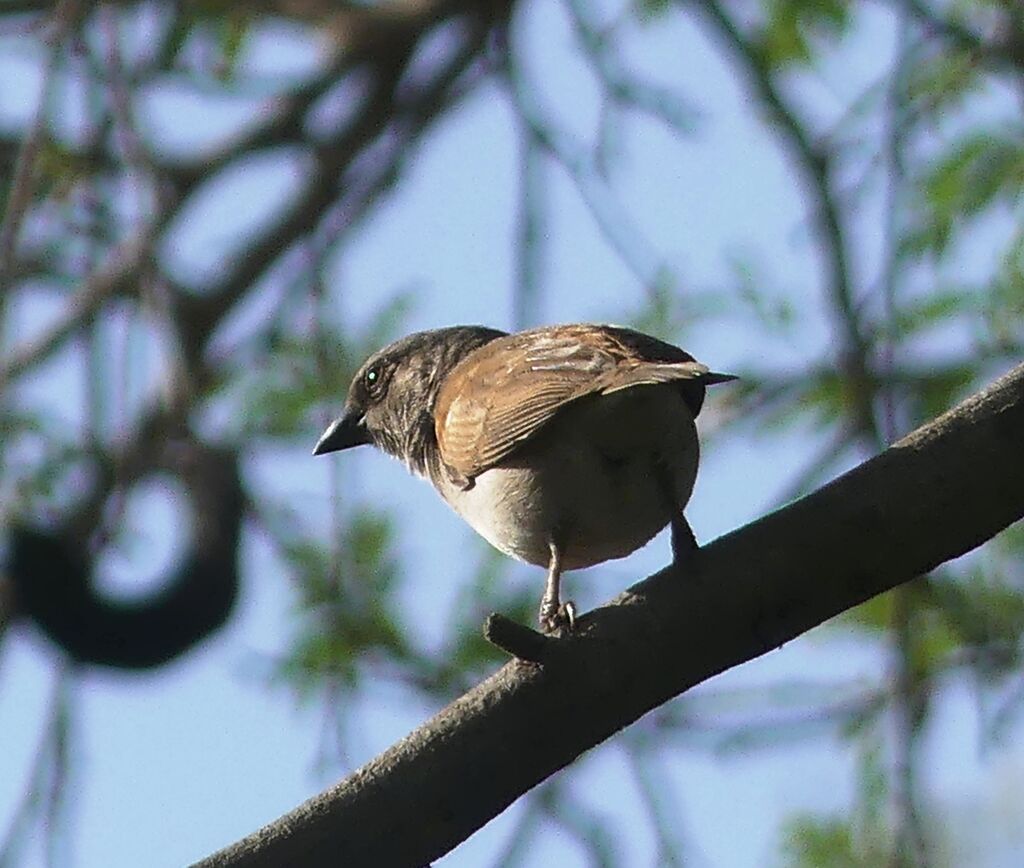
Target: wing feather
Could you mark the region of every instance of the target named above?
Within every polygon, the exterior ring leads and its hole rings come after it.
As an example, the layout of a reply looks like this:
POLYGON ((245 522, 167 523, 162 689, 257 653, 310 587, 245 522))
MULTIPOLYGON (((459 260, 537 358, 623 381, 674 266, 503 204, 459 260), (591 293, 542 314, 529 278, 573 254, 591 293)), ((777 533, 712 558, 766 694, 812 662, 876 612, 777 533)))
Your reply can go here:
POLYGON ((718 382, 705 366, 678 348, 632 330, 612 326, 574 325, 546 327, 496 338, 466 356, 448 376, 441 389, 435 409, 435 428, 443 462, 461 476, 469 480, 504 459, 540 430, 565 406, 588 395, 609 394, 635 386, 691 380, 700 393, 691 395, 695 415, 699 408, 705 382, 718 382))

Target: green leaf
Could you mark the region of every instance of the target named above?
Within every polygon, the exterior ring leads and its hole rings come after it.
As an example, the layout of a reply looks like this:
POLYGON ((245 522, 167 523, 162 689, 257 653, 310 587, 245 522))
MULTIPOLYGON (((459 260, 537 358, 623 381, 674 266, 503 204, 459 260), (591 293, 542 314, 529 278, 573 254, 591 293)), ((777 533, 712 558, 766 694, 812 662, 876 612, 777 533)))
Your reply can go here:
POLYGON ((904 96, 918 123, 926 116, 937 116, 952 112, 961 107, 967 97, 979 90, 982 82, 981 68, 974 52, 951 50, 922 54, 908 70, 904 96))
POLYGON ((271 680, 291 686, 302 699, 326 684, 355 689, 359 682, 363 660, 386 661, 398 670, 419 668, 419 657, 405 637, 407 633, 396 619, 395 595, 400 577, 391 521, 385 514, 362 509, 337 530, 339 543, 329 549, 304 535, 300 524, 285 514, 265 514, 266 522, 294 578, 299 593, 295 617, 298 630, 287 652, 272 670, 271 680))
POLYGON ((651 23, 663 17, 669 9, 676 5, 670 0, 635 0, 634 7, 637 17, 642 23, 651 23))
POLYGON ((834 40, 845 32, 849 25, 849 14, 847 4, 838 0, 764 0, 766 16, 756 40, 764 62, 770 67, 777 68, 793 65, 805 65, 811 63, 814 58, 813 42, 822 39, 834 40))
POLYGON ((971 289, 957 287, 953 289, 939 289, 922 297, 902 299, 887 325, 887 331, 893 338, 900 340, 926 332, 931 329, 943 327, 956 318, 977 313, 978 301, 971 289))
POLYGON ((905 238, 902 247, 912 253, 943 253, 963 227, 999 200, 1015 206, 1024 190, 1024 130, 1017 128, 1010 133, 986 131, 972 133, 962 138, 930 167, 919 180, 916 225, 905 238))
POLYGON ((1019 231, 1005 255, 991 284, 977 292, 980 310, 980 323, 983 342, 1001 348, 1012 356, 1020 356, 1024 337, 1024 231, 1019 231))
POLYGON ((921 371, 913 379, 908 381, 909 387, 907 401, 913 419, 922 422, 940 415, 965 396, 975 383, 979 373, 979 364, 971 358, 921 371))
MULTIPOLYGON (((1000 570, 982 566, 977 566, 962 575, 944 574, 941 580, 933 581, 931 590, 937 610, 941 612, 949 630, 954 631, 959 643, 973 648, 1000 647, 1011 650, 1019 644, 1020 626, 1024 621, 1024 589, 1019 582, 1009 581, 1000 570)), ((1005 665, 1016 665, 1016 653, 1002 660, 1005 665)))
POLYGON ((790 868, 858 868, 863 864, 855 855, 852 830, 848 821, 832 817, 818 817, 804 813, 784 823, 782 834, 784 839, 782 864, 790 868))
POLYGON ((223 56, 223 63, 221 69, 221 77, 227 79, 231 78, 236 70, 238 61, 242 47, 253 23, 253 19, 245 7, 237 5, 229 5, 227 12, 217 22, 217 31, 223 56))

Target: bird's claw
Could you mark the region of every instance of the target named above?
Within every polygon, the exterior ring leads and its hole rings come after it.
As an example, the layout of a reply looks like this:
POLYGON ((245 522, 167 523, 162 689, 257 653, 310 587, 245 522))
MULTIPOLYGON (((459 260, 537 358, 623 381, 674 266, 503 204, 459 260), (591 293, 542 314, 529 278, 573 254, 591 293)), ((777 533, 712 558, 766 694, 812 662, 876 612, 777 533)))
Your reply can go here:
POLYGON ((543 600, 538 619, 541 630, 544 634, 572 633, 575 629, 577 617, 577 610, 575 604, 571 601, 567 601, 559 605, 554 601, 543 600))

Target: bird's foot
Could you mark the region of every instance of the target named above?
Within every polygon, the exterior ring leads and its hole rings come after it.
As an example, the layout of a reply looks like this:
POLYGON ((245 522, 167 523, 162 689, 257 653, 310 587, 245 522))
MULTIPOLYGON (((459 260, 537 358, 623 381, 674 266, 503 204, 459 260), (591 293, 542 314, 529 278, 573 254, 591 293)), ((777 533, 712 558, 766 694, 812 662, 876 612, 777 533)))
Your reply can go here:
POLYGON ((577 611, 575 604, 570 600, 560 604, 557 600, 544 599, 541 604, 538 621, 542 633, 547 634, 571 633, 575 630, 577 611))

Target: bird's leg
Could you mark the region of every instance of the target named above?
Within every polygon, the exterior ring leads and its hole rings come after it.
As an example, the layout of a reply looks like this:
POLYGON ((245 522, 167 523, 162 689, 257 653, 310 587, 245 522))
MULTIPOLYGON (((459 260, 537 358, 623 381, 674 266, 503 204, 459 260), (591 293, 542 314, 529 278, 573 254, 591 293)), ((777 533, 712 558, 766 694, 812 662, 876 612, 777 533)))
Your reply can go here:
POLYGON ((575 606, 570 600, 563 604, 560 601, 560 583, 562 568, 562 546, 553 540, 549 540, 550 558, 545 588, 541 601, 538 619, 542 633, 557 633, 564 627, 571 631, 575 625, 575 606))
POLYGON ((692 529, 684 515, 672 483, 670 471, 666 465, 660 465, 656 471, 658 483, 671 516, 671 543, 674 565, 680 565, 688 561, 699 547, 692 529))
POLYGON ((691 527, 682 512, 678 511, 673 513, 671 521, 671 542, 673 558, 673 564, 678 565, 684 563, 692 557, 699 547, 691 527))

